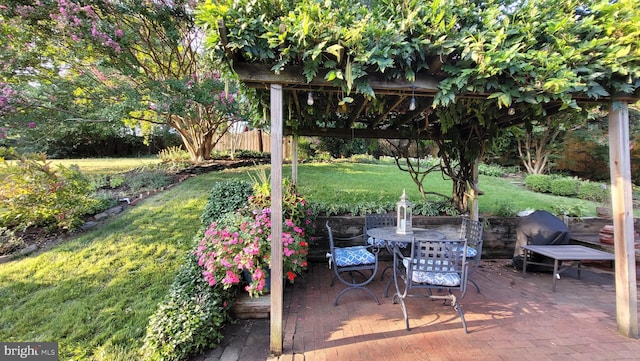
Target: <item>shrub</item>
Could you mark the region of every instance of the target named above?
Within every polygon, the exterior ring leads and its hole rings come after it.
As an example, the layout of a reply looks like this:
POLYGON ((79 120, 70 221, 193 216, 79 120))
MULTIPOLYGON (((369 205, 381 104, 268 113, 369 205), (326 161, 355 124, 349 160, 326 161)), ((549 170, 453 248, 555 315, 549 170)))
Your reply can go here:
MULTIPOLYGON (((271 245, 271 210, 270 183, 265 171, 259 172, 253 179, 253 194, 249 199, 248 206, 235 213, 229 213, 218 222, 213 222, 206 232, 197 249, 200 264, 204 269, 203 275, 211 285, 223 284, 226 288, 239 283, 241 274, 244 270, 253 277, 245 289, 251 296, 258 296, 263 291, 270 267, 271 245)), ((316 217, 315 208, 310 206, 304 197, 297 192, 293 183, 286 179, 283 182, 282 212, 283 220, 282 236, 283 252, 283 274, 292 282, 307 266, 307 257, 309 245, 313 238, 316 217)))
POLYGON ((186 167, 191 164, 190 156, 188 152, 177 146, 173 146, 164 149, 159 152, 158 155, 165 168, 172 168, 181 169, 186 167))
POLYGON ((378 160, 373 157, 372 155, 366 154, 355 154, 350 157, 350 160, 355 163, 370 164, 377 164, 378 160))
POLYGON ((225 213, 232 212, 244 207, 248 204, 248 198, 253 194, 252 189, 252 183, 248 181, 234 180, 217 182, 210 191, 207 203, 201 216, 201 221, 204 227, 208 227, 212 223, 221 218, 225 213))
POLYGON ((562 196, 570 196, 568 197, 576 196, 578 192, 578 188, 580 183, 579 179, 575 178, 567 177, 557 177, 559 178, 552 179, 550 185, 550 192, 555 195, 562 196))
POLYGON ((324 151, 317 151, 316 154, 313 159, 320 162, 329 162, 333 159, 330 152, 324 151))
POLYGON ((571 217, 582 217, 584 213, 583 209, 579 206, 575 205, 562 204, 557 204, 552 206, 552 213, 553 213, 557 215, 565 215, 571 217))
POLYGON ((271 154, 267 152, 261 152, 249 150, 237 149, 239 150, 235 150, 234 154, 234 158, 239 159, 270 159, 271 154))
POLYGON ((181 360, 216 346, 223 338, 221 331, 224 325, 230 321, 229 307, 235 296, 234 289, 225 290, 220 286, 212 287, 202 278, 201 269, 193 256, 189 255, 185 260, 185 264, 180 268, 164 301, 160 303, 158 309, 150 318, 141 352, 141 359, 148 360, 181 360))
POLYGON ((588 181, 584 181, 579 183, 578 198, 602 203, 608 201, 610 197, 610 191, 605 183, 601 183, 588 181))
POLYGON ((517 212, 515 208, 512 203, 503 201, 504 202, 496 202, 496 205, 495 216, 500 217, 512 217, 516 216, 517 212))
POLYGON ((54 226, 61 229, 72 229, 81 224, 83 216, 90 213, 98 207, 100 202, 90 196, 92 189, 91 183, 80 172, 77 166, 65 167, 59 164, 57 169, 52 169, 44 154, 23 155, 16 161, 9 163, 5 161, 4 179, 0 184, 0 226, 26 228, 33 226, 54 226))
POLYGON ((414 203, 413 208, 413 214, 417 215, 430 216, 439 216, 440 212, 438 204, 431 202, 426 202, 419 200, 414 203))
POLYGON ((20 249, 24 246, 24 242, 22 238, 18 237, 13 230, 4 227, 0 227, 0 255, 10 254, 20 249))
POLYGON ((159 170, 157 171, 143 171, 126 175, 127 180, 126 182, 132 192, 139 192, 157 189, 164 186, 172 184, 173 180, 171 175, 164 171, 159 170))
POLYGON ((440 214, 444 214, 450 216, 456 216, 460 215, 460 213, 456 207, 449 201, 445 201, 441 202, 436 202, 436 204, 438 208, 440 214))
POLYGON ((488 164, 480 163, 478 167, 478 173, 482 175, 484 175, 496 177, 501 177, 503 176, 510 171, 506 168, 502 166, 494 164, 488 164))
POLYGON ((536 192, 547 193, 551 192, 551 185, 550 187, 551 180, 548 175, 538 174, 530 174, 525 177, 525 186, 531 190, 536 192))
POLYGON ((112 188, 116 188, 120 187, 126 183, 126 179, 125 179, 124 175, 118 174, 116 174, 109 177, 109 187, 112 188))

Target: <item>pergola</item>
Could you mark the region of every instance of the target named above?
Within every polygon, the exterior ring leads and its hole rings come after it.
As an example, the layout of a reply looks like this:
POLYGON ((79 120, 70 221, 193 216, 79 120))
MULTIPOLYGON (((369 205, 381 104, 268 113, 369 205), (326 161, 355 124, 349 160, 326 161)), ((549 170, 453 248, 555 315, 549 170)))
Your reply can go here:
MULTIPOLYGON (((610 100, 609 123, 610 170, 615 252, 615 271, 617 318, 619 332, 633 338, 638 338, 636 273, 634 239, 634 227, 629 142, 629 118, 627 100, 610 100)), ((278 82, 278 76, 264 77, 260 86, 268 86, 270 94, 271 143, 272 235, 272 265, 271 290, 271 351, 275 354, 282 354, 283 288, 282 257, 282 163, 283 125, 287 107, 283 103, 284 96, 287 92, 299 97, 300 91, 294 88, 292 83, 278 82)), ((345 135, 352 132, 352 128, 310 128, 301 130, 298 134, 335 136, 339 134, 345 135)), ((248 75, 239 70, 239 77, 247 84, 257 84, 258 80, 255 75, 248 75)), ((400 130, 396 129, 387 132, 381 131, 379 138, 389 138, 400 137, 400 130)), ((311 86, 300 83, 313 92, 321 93, 326 87, 311 86)), ((396 90, 398 98, 407 97, 403 90, 396 90)), ((353 129, 355 137, 362 136, 353 129)), ((366 134, 374 134, 378 131, 373 131, 366 134)))
MULTIPOLYGON (((284 135, 305 136, 321 136, 355 138, 405 139, 433 139, 446 135, 432 105, 448 75, 443 69, 449 59, 436 55, 424 59, 429 66, 416 73, 413 82, 400 77, 390 78, 388 74, 372 71, 362 78, 375 94, 375 98, 356 92, 345 92, 345 87, 328 79, 327 73, 321 71, 310 78, 299 65, 290 64, 275 71, 273 62, 252 61, 242 56, 242 50, 228 45, 227 28, 223 19, 218 20, 219 48, 224 50, 226 58, 242 83, 269 97, 271 140, 272 257, 271 298, 271 353, 278 355, 282 354, 283 338, 282 215, 282 144, 284 135)), ((609 106, 609 135, 611 187, 615 250, 615 274, 618 331, 629 337, 638 338, 636 277, 631 172, 630 167, 628 104, 640 100, 636 91, 619 96, 601 96, 596 101, 609 106)), ((494 112, 491 121, 502 128, 524 123, 531 115, 531 105, 522 101, 494 112)), ((478 101, 499 108, 489 92, 470 91, 457 94, 455 102, 478 101)), ((551 99, 537 104, 549 115, 562 109, 563 101, 551 99)), ((577 93, 571 96, 578 103, 594 103, 595 97, 577 93)), ((294 143, 292 155, 294 178, 296 177, 296 147, 294 143)))

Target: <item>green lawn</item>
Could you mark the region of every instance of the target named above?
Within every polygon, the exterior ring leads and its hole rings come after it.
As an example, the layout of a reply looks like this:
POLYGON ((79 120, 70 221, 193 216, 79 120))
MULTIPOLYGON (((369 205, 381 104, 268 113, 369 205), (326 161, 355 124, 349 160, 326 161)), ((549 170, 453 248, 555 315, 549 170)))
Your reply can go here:
MULTIPOLYGON (((398 170, 395 164, 382 165, 349 163, 344 163, 314 163, 300 165, 298 172, 298 184, 300 192, 311 201, 320 201, 327 204, 339 204, 365 202, 397 201, 405 188, 409 200, 417 200, 421 197, 416 186, 407 173, 398 170)), ((596 203, 589 201, 538 193, 527 190, 523 185, 510 178, 480 176, 479 187, 485 193, 479 199, 480 214, 495 214, 499 207, 507 205, 515 210, 540 209, 553 210, 553 206, 579 207, 582 211, 582 216, 594 216, 596 203)), ((432 173, 427 176, 424 183, 426 191, 447 195, 452 194, 452 182, 443 179, 440 173, 432 173)), ((285 166, 283 170, 284 176, 291 176, 291 166, 285 166)), ((442 197, 430 196, 429 201, 441 201, 442 197)))
POLYGON ((110 174, 124 172, 136 168, 159 163, 160 159, 154 156, 149 157, 139 158, 97 158, 75 159, 56 159, 50 160, 53 165, 61 164, 62 165, 68 167, 72 165, 77 165, 85 175, 104 174, 110 174))
MULTIPOLYGON (((249 179, 257 168, 246 168, 206 174, 191 178, 168 190, 147 199, 100 227, 38 254, 0 265, 0 340, 7 341, 59 341, 61 360, 135 360, 143 339, 148 320, 165 294, 183 257, 189 249, 200 225, 199 218, 214 182, 235 178, 249 179)), ((299 189, 310 201, 335 202, 397 200, 405 187, 411 199, 418 199, 416 188, 407 175, 397 170, 394 165, 336 163, 332 164, 302 164, 299 169, 299 189)), ((507 201, 521 208, 546 208, 561 202, 576 202, 594 208, 589 202, 535 194, 508 180, 482 176, 480 184, 485 193, 481 200, 481 211, 489 211, 496 202, 507 201)), ((450 185, 437 174, 427 179, 428 189, 450 194, 450 185)), ((291 166, 285 166, 285 176, 291 174, 291 166)))
POLYGON ((34 256, 0 265, 0 339, 4 341, 55 341, 60 343, 60 360, 136 360, 135 352, 140 348, 149 316, 155 311, 157 303, 163 298, 199 226, 199 219, 211 184, 206 178, 195 178, 138 204, 100 228, 34 256))

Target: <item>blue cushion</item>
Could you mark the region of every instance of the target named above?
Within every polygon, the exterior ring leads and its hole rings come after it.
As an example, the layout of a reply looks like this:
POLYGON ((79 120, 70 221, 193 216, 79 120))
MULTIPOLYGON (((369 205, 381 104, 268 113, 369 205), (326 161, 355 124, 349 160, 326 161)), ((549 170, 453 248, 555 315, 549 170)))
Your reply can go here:
MULTIPOLYGON (((376 239, 372 237, 369 237, 366 244, 380 248, 386 247, 387 241, 379 239, 376 239)), ((389 244, 390 247, 399 248, 406 248, 408 243, 404 242, 390 241, 389 244)))
MULTIPOLYGON (((476 257, 477 253, 477 251, 475 248, 471 247, 468 246, 467 248, 466 257, 468 258, 472 258, 476 257)), ((454 252, 457 251, 457 247, 456 245, 453 249, 454 252)))
POLYGON ((374 264, 376 259, 374 254, 370 252, 363 246, 354 246, 352 247, 334 248, 334 260, 337 266, 342 267, 370 264, 374 264))
MULTIPOLYGON (((440 286, 456 287, 460 285, 461 281, 460 275, 456 272, 446 272, 455 270, 454 266, 448 267, 448 260, 443 261, 437 260, 434 267, 433 260, 428 260, 425 265, 424 260, 421 260, 421 264, 412 272, 411 280, 416 283, 423 283, 440 286), (433 272, 437 270, 439 272, 433 272)), ((403 263, 408 269, 411 259, 403 259, 403 263)))

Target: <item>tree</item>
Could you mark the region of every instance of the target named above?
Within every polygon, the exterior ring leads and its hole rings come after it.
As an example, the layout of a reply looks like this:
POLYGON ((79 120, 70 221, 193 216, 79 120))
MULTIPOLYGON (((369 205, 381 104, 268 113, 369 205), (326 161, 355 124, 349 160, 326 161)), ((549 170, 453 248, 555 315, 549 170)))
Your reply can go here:
POLYGON ((58 114, 57 120, 74 119, 109 121, 124 121, 131 126, 138 125, 144 132, 149 132, 154 124, 168 125, 179 133, 194 162, 199 162, 210 158, 210 153, 214 145, 237 119, 248 116, 250 108, 239 94, 239 88, 233 80, 223 78, 214 62, 206 58, 202 51, 202 32, 194 21, 195 1, 149 2, 139 0, 82 2, 73 0, 35 1, 31 2, 4 0, 0 3, 0 17, 7 25, 3 30, 6 36, 8 52, 1 59, 2 76, 0 82, 11 85, 16 92, 21 92, 20 101, 12 102, 18 113, 28 114, 35 108, 45 108, 58 114))
POLYGON ((555 116, 546 116, 543 121, 536 121, 528 122, 523 129, 522 127, 513 127, 511 130, 516 140, 518 155, 528 174, 542 174, 546 172, 551 156, 559 151, 562 145, 557 142, 565 132, 567 127, 570 127, 572 123, 576 124, 580 117, 572 113, 555 116))

